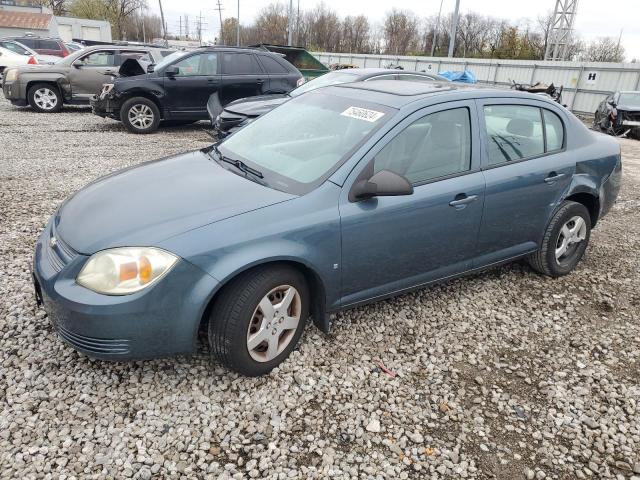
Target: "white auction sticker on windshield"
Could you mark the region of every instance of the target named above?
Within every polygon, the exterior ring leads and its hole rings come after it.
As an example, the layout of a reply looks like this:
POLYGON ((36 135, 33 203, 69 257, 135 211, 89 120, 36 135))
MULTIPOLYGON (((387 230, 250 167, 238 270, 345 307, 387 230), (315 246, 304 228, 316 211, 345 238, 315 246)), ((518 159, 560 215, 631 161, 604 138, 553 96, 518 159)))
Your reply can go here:
POLYGON ((341 115, 362 120, 369 122, 375 122, 384 115, 384 113, 359 107, 351 106, 343 112, 342 111, 341 115))

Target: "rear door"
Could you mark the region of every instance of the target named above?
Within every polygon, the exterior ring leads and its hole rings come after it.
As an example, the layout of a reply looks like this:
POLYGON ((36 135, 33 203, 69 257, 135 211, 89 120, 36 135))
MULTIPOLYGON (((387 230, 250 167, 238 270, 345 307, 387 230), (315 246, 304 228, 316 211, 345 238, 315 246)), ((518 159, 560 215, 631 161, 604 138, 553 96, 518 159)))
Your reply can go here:
POLYGON ((207 118, 206 106, 210 95, 217 92, 220 85, 220 76, 218 72, 219 55, 215 52, 203 52, 194 54, 180 60, 172 65, 178 68, 177 75, 165 75, 163 81, 169 111, 172 118, 181 119, 191 119, 195 120, 207 118))
POLYGON ((260 54, 257 57, 268 76, 268 86, 265 86, 265 91, 269 93, 287 93, 291 90, 296 87, 296 81, 294 78, 294 74, 284 65, 280 62, 287 62, 284 60, 279 61, 279 60, 270 55, 260 54))
POLYGON ((71 85, 72 97, 75 100, 84 100, 88 101, 93 95, 99 93, 103 84, 110 78, 109 75, 117 71, 116 60, 116 51, 108 49, 94 50, 78 58, 72 64, 68 76, 69 81, 71 85))
POLYGON ((565 126, 560 111, 555 112, 547 103, 514 99, 486 99, 478 102, 483 142, 483 161, 482 168, 486 183, 485 200, 482 223, 478 240, 478 257, 474 263, 475 268, 511 258, 536 250, 541 242, 548 221, 570 183, 575 170, 576 160, 566 151, 565 126))
POLYGON ((223 106, 236 99, 259 95, 266 92, 269 88, 268 77, 258 62, 255 54, 247 52, 223 52, 221 65, 222 69, 220 96, 220 101, 223 106))

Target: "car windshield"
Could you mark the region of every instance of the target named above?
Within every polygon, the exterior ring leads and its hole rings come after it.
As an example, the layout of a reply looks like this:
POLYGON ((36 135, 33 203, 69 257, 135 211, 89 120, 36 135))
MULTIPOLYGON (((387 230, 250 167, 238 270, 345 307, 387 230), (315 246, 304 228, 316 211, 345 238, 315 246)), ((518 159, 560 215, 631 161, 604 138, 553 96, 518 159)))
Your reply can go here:
POLYGON ((336 96, 320 91, 315 92, 295 98, 261 117, 229 137, 219 145, 220 152, 226 157, 241 161, 264 174, 264 181, 273 188, 295 194, 304 194, 319 185, 365 141, 392 117, 394 110, 382 105, 336 96))
POLYGON ((631 92, 627 93, 621 93, 618 103, 623 106, 635 107, 640 108, 640 92, 631 92))
POLYGON ((35 52, 32 51, 25 46, 17 42, 9 41, 0 41, 0 46, 5 48, 18 54, 27 56, 28 55, 33 55, 35 52))
POLYGON ((353 82, 357 80, 357 74, 344 72, 331 72, 314 79, 291 91, 290 96, 294 97, 315 89, 326 86, 344 83, 353 82))
POLYGON ((159 62, 155 66, 155 70, 159 70, 172 63, 178 59, 190 53, 191 52, 185 51, 176 51, 166 56, 159 62))

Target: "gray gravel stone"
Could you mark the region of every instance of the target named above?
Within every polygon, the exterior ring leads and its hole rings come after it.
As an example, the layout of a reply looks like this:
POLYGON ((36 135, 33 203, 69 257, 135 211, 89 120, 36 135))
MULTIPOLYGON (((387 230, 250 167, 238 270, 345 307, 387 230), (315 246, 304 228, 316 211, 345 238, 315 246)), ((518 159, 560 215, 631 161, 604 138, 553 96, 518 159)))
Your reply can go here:
POLYGON ((59 114, 45 115, 10 106, 0 95, 0 430, 0 470, 2 478, 159 478, 376 479, 421 478, 535 478, 544 471, 547 478, 640 479, 640 389, 638 382, 640 323, 640 141, 620 140, 624 158, 624 179, 619 201, 593 232, 586 256, 574 273, 551 281, 520 262, 338 314, 328 336, 309 325, 296 352, 269 377, 244 379, 212 363, 204 341, 194 355, 142 362, 110 363, 91 360, 68 347, 58 339, 45 312, 34 305, 30 273, 34 241, 48 218, 69 195, 99 176, 152 159, 203 147, 211 142, 201 125, 163 129, 155 135, 130 135, 117 122, 93 116, 86 108, 67 107, 59 114), (399 375, 392 379, 376 368, 372 359, 379 359, 399 375))

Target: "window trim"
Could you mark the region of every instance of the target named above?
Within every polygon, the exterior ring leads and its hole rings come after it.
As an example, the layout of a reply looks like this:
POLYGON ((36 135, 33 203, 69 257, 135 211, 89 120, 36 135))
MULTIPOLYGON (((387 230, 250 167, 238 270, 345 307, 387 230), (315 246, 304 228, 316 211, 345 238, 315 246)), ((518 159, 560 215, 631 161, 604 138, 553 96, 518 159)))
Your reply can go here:
POLYGON ((477 102, 478 107, 479 127, 481 131, 481 143, 484 160, 481 164, 480 169, 484 171, 496 168, 502 167, 561 153, 566 151, 567 140, 566 129, 566 123, 559 114, 543 105, 522 102, 514 98, 506 98, 501 103, 502 98, 487 98, 477 102), (484 112, 485 107, 491 106, 517 106, 535 108, 539 110, 542 124, 543 142, 545 151, 541 154, 534 155, 515 160, 501 162, 494 164, 489 164, 488 145, 488 134, 484 112), (560 119, 563 129, 563 144, 560 150, 547 151, 546 131, 544 119, 543 110, 547 110, 554 114, 560 119))

